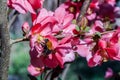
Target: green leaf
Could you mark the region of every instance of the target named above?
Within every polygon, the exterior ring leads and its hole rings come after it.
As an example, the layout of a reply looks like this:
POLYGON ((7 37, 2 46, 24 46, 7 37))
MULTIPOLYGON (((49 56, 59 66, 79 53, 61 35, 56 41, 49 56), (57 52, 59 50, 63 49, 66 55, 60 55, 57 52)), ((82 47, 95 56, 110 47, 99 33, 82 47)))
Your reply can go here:
POLYGON ((93 40, 96 41, 98 41, 99 40, 101 36, 100 32, 96 32, 94 36, 93 35, 93 40))
POLYGON ((80 31, 80 28, 77 24, 76 29, 78 31, 80 31))
POLYGON ((98 36, 101 37, 101 33, 100 32, 96 32, 95 36, 96 35, 98 36))
POLYGON ((89 32, 90 28, 91 27, 86 27, 85 30, 85 32, 89 32))
POLYGON ((73 19, 72 22, 74 24, 78 23, 77 22, 76 19, 73 19))

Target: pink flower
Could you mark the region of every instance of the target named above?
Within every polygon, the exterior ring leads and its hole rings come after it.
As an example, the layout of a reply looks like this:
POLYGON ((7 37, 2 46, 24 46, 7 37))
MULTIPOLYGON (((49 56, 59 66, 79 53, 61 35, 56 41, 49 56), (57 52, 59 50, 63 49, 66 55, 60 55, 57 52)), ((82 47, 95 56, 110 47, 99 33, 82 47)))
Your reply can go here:
POLYGON ((44 0, 28 0, 28 1, 31 5, 33 8, 33 9, 38 10, 36 9, 42 8, 44 0))
POLYGON ((69 1, 66 2, 60 5, 60 7, 66 8, 65 9, 66 11, 73 14, 75 19, 76 18, 77 18, 79 14, 80 10, 81 6, 82 8, 83 1, 78 1, 74 2, 69 0, 69 1))
POLYGON ((31 63, 32 65, 32 61, 34 65, 35 63, 39 65, 39 64, 43 63, 45 67, 46 66, 50 68, 54 68, 58 65, 62 67, 63 67, 64 63, 63 59, 65 56, 65 55, 70 53, 71 51, 71 45, 69 43, 61 42, 58 44, 57 40, 53 36, 47 35, 49 36, 44 36, 44 41, 46 38, 47 42, 46 41, 44 42, 37 43, 37 45, 35 45, 36 48, 31 49, 30 53, 31 57, 31 63), (38 45, 42 47, 38 47, 39 49, 39 51, 37 51, 37 47, 36 46, 38 45), (37 61, 41 61, 42 62, 37 62, 37 61))
MULTIPOLYGON (((53 19, 52 15, 51 17, 49 16, 48 18, 48 16, 44 18, 43 16, 40 17, 35 20, 34 19, 35 23, 34 25, 31 29, 29 33, 30 37, 30 45, 31 49, 30 49, 31 65, 33 66, 41 69, 43 67, 55 68, 55 67, 59 65, 59 66, 63 68, 63 66, 65 62, 74 60, 74 56, 73 57, 69 55, 70 56, 66 55, 73 52, 72 51, 71 45, 68 41, 69 38, 64 38, 58 42, 58 40, 53 36, 52 35, 51 29, 53 28, 48 28, 52 26, 48 25, 49 24, 53 24, 52 17, 53 19), (38 20, 40 19, 41 21, 38 20)), ((73 54, 71 55, 74 55, 74 52, 73 54)))
POLYGON ((103 26, 103 22, 99 20, 97 20, 93 22, 95 23, 90 27, 92 27, 89 34, 94 34, 96 32, 101 32, 105 31, 104 27, 103 26))
POLYGON ((90 46, 89 48, 88 44, 85 44, 87 43, 77 37, 75 37, 71 39, 71 43, 73 51, 78 53, 79 56, 84 57, 88 60, 87 61, 91 58, 90 46))
POLYGON ((102 0, 104 1, 96 0, 92 0, 92 3, 91 1, 90 6, 87 12, 86 17, 89 19, 87 20, 91 20, 89 21, 99 19, 103 21, 109 20, 110 21, 114 21, 116 17, 119 17, 118 11, 119 11, 118 9, 116 12, 116 8, 118 7, 115 6, 116 2, 115 0, 102 0))
POLYGON ((69 31, 70 32, 71 31, 72 33, 72 30, 69 29, 73 28, 72 29, 76 27, 72 24, 73 15, 66 12, 65 10, 66 9, 62 7, 58 7, 55 11, 54 16, 58 22, 58 24, 56 24, 53 28, 53 32, 56 33, 60 32, 61 31, 65 32, 65 31, 68 32, 69 31), (62 10, 62 14, 61 12, 62 10), (63 31, 63 30, 64 30, 64 31, 63 31))
POLYGON ((44 0, 7 0, 7 5, 11 8, 12 8, 16 9, 19 13, 23 13, 24 14, 28 12, 29 11, 31 13, 36 14, 35 10, 41 8, 43 4, 44 0))
POLYGON ((22 26, 22 30, 24 35, 25 35, 29 32, 30 28, 29 24, 27 23, 29 22, 24 22, 24 24, 22 26))
POLYGON ((102 64, 102 62, 105 62, 109 60, 118 60, 119 62, 120 58, 120 51, 119 36, 120 31, 119 28, 116 32, 112 33, 112 36, 111 37, 107 36, 109 37, 105 36, 108 38, 102 37, 98 42, 97 44, 96 42, 96 44, 92 51, 92 57, 89 59, 88 64, 88 65, 92 67, 98 65, 102 64))
POLYGON ((28 72, 31 73, 32 76, 37 76, 41 74, 44 70, 44 66, 43 68, 34 67, 33 65, 29 65, 28 68, 28 72))
POLYGON ((105 74, 105 78, 111 78, 113 75, 113 70, 110 68, 108 68, 105 74))

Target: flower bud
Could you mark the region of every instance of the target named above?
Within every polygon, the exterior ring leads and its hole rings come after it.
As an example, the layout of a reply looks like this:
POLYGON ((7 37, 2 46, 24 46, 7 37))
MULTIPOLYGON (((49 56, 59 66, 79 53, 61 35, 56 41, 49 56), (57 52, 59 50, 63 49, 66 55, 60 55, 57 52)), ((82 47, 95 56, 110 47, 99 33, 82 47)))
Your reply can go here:
POLYGON ((29 31, 30 30, 30 26, 29 26, 28 22, 24 22, 24 24, 22 26, 23 35, 25 36, 29 31))

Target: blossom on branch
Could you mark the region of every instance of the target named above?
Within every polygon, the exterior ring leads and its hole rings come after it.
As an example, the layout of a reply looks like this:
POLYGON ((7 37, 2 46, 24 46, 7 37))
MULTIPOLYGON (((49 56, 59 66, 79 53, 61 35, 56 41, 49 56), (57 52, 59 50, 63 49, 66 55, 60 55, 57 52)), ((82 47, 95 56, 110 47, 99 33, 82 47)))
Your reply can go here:
POLYGON ((29 11, 31 13, 36 14, 36 10, 42 8, 44 0, 7 0, 7 5, 11 8, 15 9, 16 10, 20 13, 23 13, 24 14, 28 12, 29 11))

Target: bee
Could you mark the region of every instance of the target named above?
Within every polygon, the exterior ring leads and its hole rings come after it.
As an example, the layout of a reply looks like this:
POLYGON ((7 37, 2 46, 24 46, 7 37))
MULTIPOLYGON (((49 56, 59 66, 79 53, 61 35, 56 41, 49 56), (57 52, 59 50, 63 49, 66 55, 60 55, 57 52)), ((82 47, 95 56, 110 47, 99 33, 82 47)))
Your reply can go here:
POLYGON ((52 53, 52 44, 48 39, 44 39, 44 43, 41 43, 41 44, 43 48, 43 53, 42 51, 43 55, 45 55, 46 56, 52 53))

